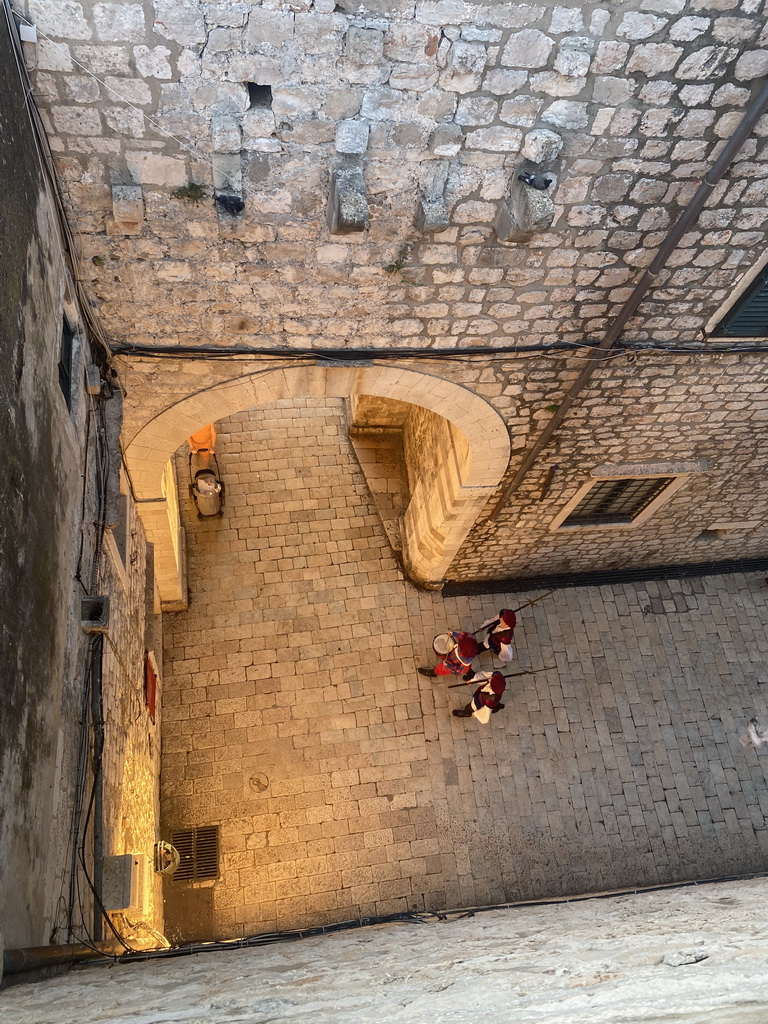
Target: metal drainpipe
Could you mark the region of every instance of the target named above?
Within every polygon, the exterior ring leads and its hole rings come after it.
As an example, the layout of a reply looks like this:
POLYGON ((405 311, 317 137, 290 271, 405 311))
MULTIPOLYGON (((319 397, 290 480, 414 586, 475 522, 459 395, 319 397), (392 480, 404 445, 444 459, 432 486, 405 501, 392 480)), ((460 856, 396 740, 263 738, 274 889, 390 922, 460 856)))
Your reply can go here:
POLYGON ((692 199, 662 243, 654 259, 641 276, 633 291, 597 346, 590 350, 585 365, 536 441, 529 447, 515 476, 505 488, 489 516, 490 521, 496 519, 512 494, 516 492, 532 467, 597 369, 599 356, 613 345, 636 310, 670 255, 688 229, 698 217, 711 191, 726 172, 743 144, 751 133, 756 123, 768 107, 768 81, 766 81, 747 109, 742 120, 720 155, 702 181, 692 199))
POLYGON ((101 942, 98 947, 77 944, 7 949, 2 952, 2 976, 51 967, 71 964, 94 959, 102 959, 106 956, 117 955, 123 951, 116 942, 101 942))
POLYGON ((103 940, 102 896, 103 852, 103 782, 102 759, 104 744, 104 732, 102 694, 103 635, 99 635, 94 646, 91 711, 94 731, 92 768, 94 777, 93 828, 93 885, 94 895, 92 937, 95 944, 103 940))

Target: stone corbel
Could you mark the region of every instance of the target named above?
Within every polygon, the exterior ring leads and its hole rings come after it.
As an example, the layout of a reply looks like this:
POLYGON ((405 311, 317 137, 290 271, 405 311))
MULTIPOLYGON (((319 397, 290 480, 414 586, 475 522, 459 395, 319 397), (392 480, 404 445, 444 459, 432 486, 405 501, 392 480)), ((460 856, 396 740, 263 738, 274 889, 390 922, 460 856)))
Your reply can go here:
POLYGON ((236 117, 229 115, 216 115, 211 120, 211 135, 212 149, 211 158, 216 210, 219 217, 230 218, 241 213, 244 207, 241 159, 242 137, 241 125, 236 117))
POLYGON ((509 197, 503 201, 495 222, 496 235, 499 241, 508 242, 518 242, 527 241, 534 234, 545 230, 550 227, 554 219, 555 209, 550 193, 554 190, 555 183, 552 175, 547 176, 553 181, 548 188, 539 189, 519 179, 518 172, 514 173, 509 197))
POLYGON ((111 190, 112 194, 112 218, 108 219, 107 228, 108 234, 140 234, 143 230, 144 215, 145 211, 142 188, 136 185, 114 185, 111 190))
POLYGON ((331 234, 349 234, 366 230, 369 222, 367 193, 363 173, 363 159, 361 155, 351 154, 339 154, 334 159, 331 167, 330 190, 328 205, 328 226, 331 234))
POLYGON ((449 226, 449 217, 444 195, 448 174, 449 164, 447 160, 441 160, 428 165, 425 179, 421 185, 415 220, 415 227, 422 232, 436 232, 444 230, 449 226))

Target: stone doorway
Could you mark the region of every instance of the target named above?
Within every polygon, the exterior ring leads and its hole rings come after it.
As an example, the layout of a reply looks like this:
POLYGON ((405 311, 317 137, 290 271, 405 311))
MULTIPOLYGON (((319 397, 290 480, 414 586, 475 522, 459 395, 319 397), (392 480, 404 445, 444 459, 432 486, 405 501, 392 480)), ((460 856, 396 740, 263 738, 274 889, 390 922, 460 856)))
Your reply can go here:
POLYGON ((493 495, 509 463, 510 441, 504 421, 489 404, 463 387, 429 374, 388 366, 344 368, 299 366, 242 375, 179 400, 144 425, 126 448, 126 459, 149 541, 154 544, 156 576, 164 610, 182 609, 186 603, 183 531, 179 519, 174 474, 169 471, 169 458, 188 436, 206 423, 217 421, 243 410, 293 398, 348 398, 353 408, 365 397, 414 407, 402 437, 412 440, 408 460, 411 468, 409 504, 402 517, 402 560, 410 579, 429 588, 438 588, 467 535, 493 495))

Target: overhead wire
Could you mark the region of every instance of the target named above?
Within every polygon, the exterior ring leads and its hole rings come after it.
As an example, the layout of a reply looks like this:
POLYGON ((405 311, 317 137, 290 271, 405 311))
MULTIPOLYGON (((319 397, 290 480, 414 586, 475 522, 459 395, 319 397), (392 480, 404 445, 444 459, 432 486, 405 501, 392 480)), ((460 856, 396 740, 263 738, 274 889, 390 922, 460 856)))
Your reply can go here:
POLYGON ((509 346, 469 346, 458 348, 390 347, 380 348, 358 348, 254 347, 214 345, 144 345, 114 344, 113 349, 115 356, 140 358, 177 359, 189 360, 244 359, 254 360, 313 359, 318 365, 369 364, 377 360, 400 360, 411 359, 440 362, 463 362, 469 359, 480 358, 489 361, 512 358, 516 356, 542 356, 552 358, 582 358, 597 362, 606 362, 639 354, 660 353, 667 355, 701 356, 718 355, 768 354, 768 345, 695 343, 674 345, 652 341, 617 342, 612 349, 603 353, 595 343, 569 341, 509 346))

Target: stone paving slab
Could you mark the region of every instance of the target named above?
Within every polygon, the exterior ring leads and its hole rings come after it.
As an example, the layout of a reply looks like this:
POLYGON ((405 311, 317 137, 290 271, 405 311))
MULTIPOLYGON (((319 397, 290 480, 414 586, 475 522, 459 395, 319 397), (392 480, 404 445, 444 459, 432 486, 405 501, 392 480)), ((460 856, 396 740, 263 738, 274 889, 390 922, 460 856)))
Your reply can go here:
POLYGON ((767 714, 768 648, 764 628, 768 591, 763 577, 734 576, 559 591, 519 616, 516 665, 557 668, 518 678, 507 689, 506 708, 486 725, 450 716, 472 694, 417 675, 415 666, 431 662, 431 638, 444 627, 474 628, 501 607, 517 607, 534 594, 447 597, 419 591, 402 578, 347 438, 339 400, 284 401, 219 423, 219 453, 228 494, 223 518, 197 521, 185 503, 191 599, 189 611, 166 616, 162 795, 164 828, 220 823, 223 875, 213 888, 218 935, 224 936, 420 909, 467 906, 759 871, 768 863, 765 755, 738 742, 749 717, 767 714), (255 792, 248 781, 256 771, 269 776, 268 789, 255 792))

